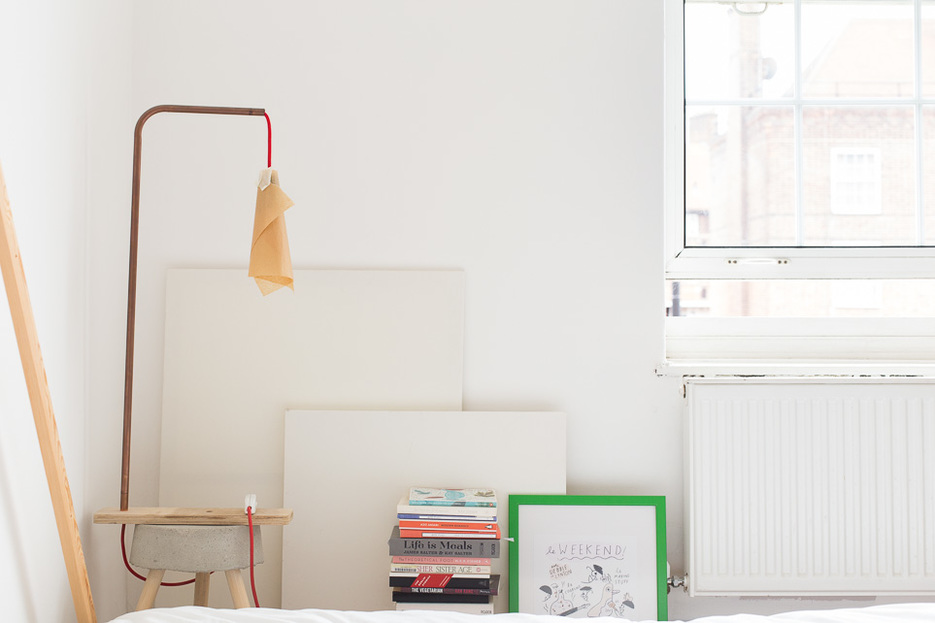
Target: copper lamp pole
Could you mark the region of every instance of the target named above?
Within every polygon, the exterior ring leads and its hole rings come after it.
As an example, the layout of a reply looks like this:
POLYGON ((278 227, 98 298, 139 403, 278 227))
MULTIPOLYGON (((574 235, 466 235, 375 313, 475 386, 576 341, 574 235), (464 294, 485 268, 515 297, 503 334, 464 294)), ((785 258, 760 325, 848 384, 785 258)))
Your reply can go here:
POLYGON ((132 183, 130 245, 127 318, 123 429, 120 510, 125 511, 129 508, 129 481, 132 402, 134 350, 138 246, 142 130, 145 123, 150 117, 162 112, 206 114, 257 116, 265 116, 265 110, 261 108, 242 108, 175 105, 159 105, 149 109, 142 114, 136 124, 134 134, 133 173, 132 183))

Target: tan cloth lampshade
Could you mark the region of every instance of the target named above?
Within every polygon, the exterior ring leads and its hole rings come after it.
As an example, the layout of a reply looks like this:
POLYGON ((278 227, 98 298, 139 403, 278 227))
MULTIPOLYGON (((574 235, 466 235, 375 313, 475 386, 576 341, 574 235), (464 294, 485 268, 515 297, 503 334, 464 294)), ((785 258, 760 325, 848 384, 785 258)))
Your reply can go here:
POLYGON ((253 277, 264 296, 284 286, 293 287, 293 275, 285 222, 284 212, 295 203, 282 191, 279 185, 278 172, 272 169, 266 169, 261 174, 257 195, 254 227, 248 275, 253 277))

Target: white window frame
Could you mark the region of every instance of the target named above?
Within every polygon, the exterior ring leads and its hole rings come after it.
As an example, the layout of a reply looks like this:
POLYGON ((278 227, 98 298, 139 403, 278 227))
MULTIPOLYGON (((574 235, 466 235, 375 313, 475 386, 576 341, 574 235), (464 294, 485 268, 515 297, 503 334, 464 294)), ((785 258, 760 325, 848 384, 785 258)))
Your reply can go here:
MULTIPOLYGON (((665 134, 666 233, 665 246, 666 260, 665 267, 667 279, 695 279, 702 278, 725 279, 891 278, 935 278, 935 248, 903 247, 864 248, 860 247, 735 247, 685 248, 683 234, 684 113, 683 64, 683 0, 665 0, 665 65, 666 69, 665 84, 665 134)), ((916 99, 918 103, 935 104, 935 97, 926 100, 916 99)), ((918 21, 922 0, 915 0, 918 21)), ((717 0, 687 0, 713 2, 717 0)), ((886 105, 886 101, 872 100, 886 105)))
MULTIPOLYGON (((723 247, 687 248, 684 243, 684 147, 683 0, 665 0, 665 240, 665 280, 716 279, 758 280, 770 279, 935 279, 935 247, 723 247)), ((935 350, 935 319, 881 319, 847 322, 848 334, 826 339, 839 319, 667 318, 666 366, 685 364, 691 369, 698 360, 715 361, 719 367, 726 361, 786 362, 798 359, 855 362, 863 373, 868 362, 909 362, 909 370, 920 369, 935 350), (852 341, 865 338, 873 340, 876 346, 871 353, 862 355, 853 352, 852 341), (733 349, 716 346, 736 338, 733 349), (791 350, 790 333, 800 338, 791 350), (837 338, 840 348, 828 347, 837 338), (742 342, 750 345, 746 352, 741 346, 742 342)), ((922 0, 915 0, 916 38, 920 37, 922 0)), ((917 119, 921 113, 922 99, 915 98, 917 119)), ((922 82, 917 62, 917 84, 922 82)), ((927 99, 924 104, 935 104, 935 99, 927 99)), ((901 366, 898 373, 906 373, 907 368, 901 366)))

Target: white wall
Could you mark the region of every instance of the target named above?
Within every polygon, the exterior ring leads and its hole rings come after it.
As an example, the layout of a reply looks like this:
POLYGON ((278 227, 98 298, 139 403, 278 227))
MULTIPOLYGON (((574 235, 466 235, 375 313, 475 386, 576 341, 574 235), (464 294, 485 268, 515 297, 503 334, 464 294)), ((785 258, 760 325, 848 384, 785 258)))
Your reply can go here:
MULTIPOLYGON (((253 3, 243 0, 136 2, 133 37, 133 108, 136 114, 157 103, 264 106, 274 122, 273 162, 296 205, 287 215, 294 264, 303 268, 460 268, 467 276, 464 409, 476 410, 559 410, 569 413, 569 492, 668 495, 671 548, 677 570, 681 561, 681 434, 676 383, 653 375, 662 353, 662 3, 654 1, 589 0, 347 1, 253 3)), ((246 267, 251 228, 255 175, 265 163, 265 125, 261 119, 158 115, 148 122, 144 136, 140 277, 131 504, 155 504, 159 453, 164 270, 171 266, 246 267)), ((97 244, 126 245, 124 223, 101 222, 92 235, 97 244)), ((94 338, 109 353, 124 341, 117 317, 94 338)), ((107 381, 119 394, 119 378, 107 381)))
MULTIPOLYGON (((3 167, 69 477, 83 538, 90 533, 90 512, 86 500, 86 431, 88 407, 88 254, 89 151, 94 151, 98 139, 87 136, 96 113, 88 107, 99 97, 105 100, 115 77, 95 74, 94 57, 109 50, 108 34, 117 21, 104 0, 81 3, 60 0, 24 3, 0 2, 0 75, 3 81, 0 102, 0 161, 3 167)), ((74 612, 55 524, 6 298, 3 294, 0 328, 0 550, 0 600, 4 605, 4 620, 28 622, 74 621, 74 612)))
MULTIPOLYGON (((287 213, 294 264, 303 267, 464 268, 468 279, 465 409, 555 408, 571 413, 572 488, 579 489, 677 493, 678 423, 653 371, 662 353, 663 305, 659 244, 662 224, 661 7, 655 2, 586 1, 374 2, 276 2, 265 18, 252 1, 140 2, 135 13, 133 107, 140 111, 158 102, 266 106, 274 123, 273 161, 297 206, 287 213)), ((163 272, 167 266, 247 264, 255 175, 265 159, 265 126, 261 120, 159 116, 146 125, 140 272, 142 308, 136 398, 140 408, 159 413, 163 272)), ((147 467, 158 459, 156 442, 133 447, 147 467)), ((133 482, 140 501, 155 490, 149 471, 133 482)), ((159 418, 141 416, 140 437, 156 439, 159 418)), ((110 230, 94 234, 101 240, 126 234, 110 230)))
POLYGON ((122 337, 126 326, 126 295, 132 159, 132 130, 137 114, 131 106, 132 22, 133 3, 122 0, 94 0, 97 9, 91 19, 87 44, 90 50, 88 136, 87 152, 88 204, 87 222, 91 233, 87 261, 89 297, 87 371, 88 412, 87 416, 88 448, 86 471, 87 488, 84 517, 89 527, 83 534, 92 591, 99 620, 106 621, 126 611, 125 591, 128 578, 120 556, 118 527, 91 524, 91 515, 98 509, 119 505, 122 420, 124 342, 122 337))
MULTIPOLYGON (((0 158, 4 171, 66 461, 70 474, 72 491, 80 512, 83 490, 85 391, 83 370, 85 345, 85 279, 86 227, 84 219, 83 99, 80 81, 81 57, 66 52, 81 49, 78 33, 68 27, 78 13, 64 1, 34 7, 11 3, 4 4, 0 19, 0 72, 4 82, 0 119, 0 158)), ((0 411, 4 427, 0 439, 0 552, 0 594, 9 620, 29 622, 64 620, 72 604, 19 357, 5 295, 0 316, 0 411)))

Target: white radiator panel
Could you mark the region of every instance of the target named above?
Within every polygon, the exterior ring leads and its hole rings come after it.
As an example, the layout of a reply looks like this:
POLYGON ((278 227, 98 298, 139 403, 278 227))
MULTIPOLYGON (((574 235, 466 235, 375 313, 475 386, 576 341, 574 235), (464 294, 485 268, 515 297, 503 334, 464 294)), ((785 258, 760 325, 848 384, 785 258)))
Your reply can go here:
POLYGON ((688 380, 688 502, 689 590, 692 595, 935 595, 935 381, 915 379, 896 380, 704 380, 688 380))

